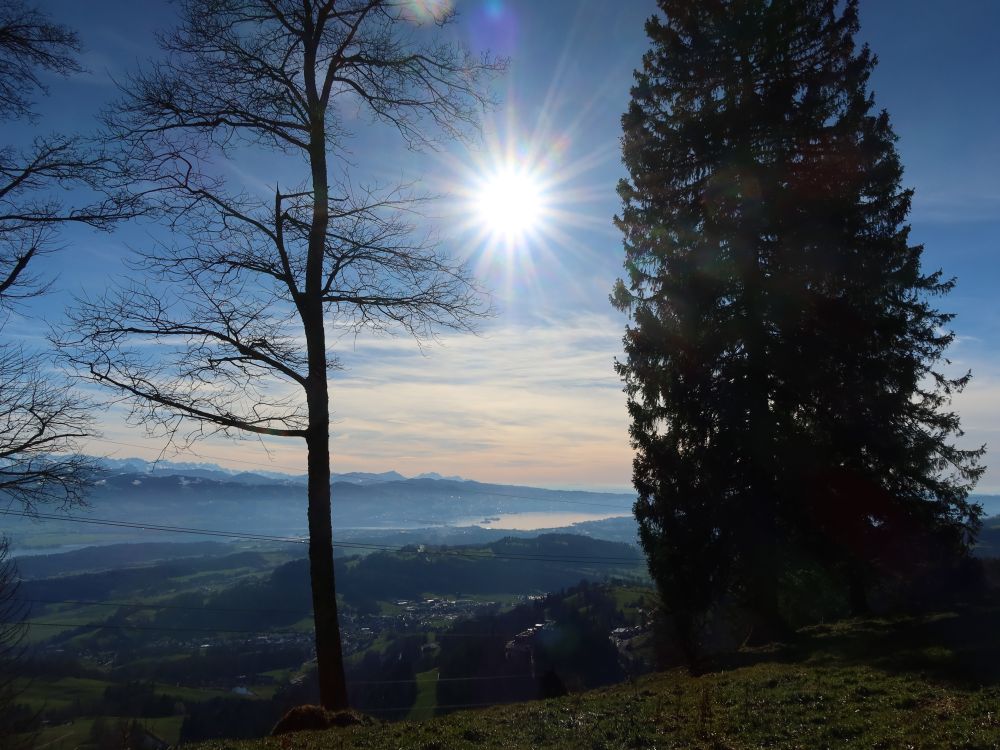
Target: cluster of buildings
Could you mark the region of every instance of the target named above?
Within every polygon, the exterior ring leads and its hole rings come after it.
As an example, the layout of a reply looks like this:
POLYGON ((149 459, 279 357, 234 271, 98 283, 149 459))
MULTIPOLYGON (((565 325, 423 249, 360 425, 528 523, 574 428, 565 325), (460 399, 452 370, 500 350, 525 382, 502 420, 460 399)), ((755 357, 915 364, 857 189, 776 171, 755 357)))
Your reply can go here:
POLYGON ((365 649, 382 634, 402 635, 446 628, 455 621, 497 611, 501 606, 499 602, 468 599, 424 598, 409 600, 397 600, 391 603, 393 612, 382 614, 344 615, 341 622, 344 653, 352 653, 365 649))

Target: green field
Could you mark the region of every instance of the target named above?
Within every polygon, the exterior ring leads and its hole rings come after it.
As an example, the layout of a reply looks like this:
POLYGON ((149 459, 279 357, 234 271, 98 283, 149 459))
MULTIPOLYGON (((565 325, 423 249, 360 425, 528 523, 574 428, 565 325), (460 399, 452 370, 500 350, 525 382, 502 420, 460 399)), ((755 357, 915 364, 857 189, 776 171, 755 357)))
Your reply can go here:
MULTIPOLYGON (((71 723, 44 728, 37 736, 34 750, 70 750, 88 741, 95 718, 91 717, 82 717, 74 720, 71 723)), ((168 717, 140 719, 140 724, 165 741, 173 745, 179 741, 181 727, 184 719, 183 715, 168 717)), ((104 717, 106 722, 115 722, 119 717, 104 717)))
MULTIPOLYGON (((83 678, 65 677, 57 680, 34 679, 28 683, 18 695, 17 702, 26 704, 34 709, 51 708, 64 708, 78 702, 82 704, 92 703, 101 699, 106 688, 114 683, 102 680, 83 678)), ((169 685, 157 686, 156 693, 173 697, 183 701, 203 701, 218 697, 236 697, 230 691, 219 689, 189 687, 169 685)))
POLYGON ((68 724, 48 727, 40 731, 36 738, 35 750, 69 750, 88 740, 93 719, 79 718, 68 724))
POLYGON ((18 695, 17 702, 26 704, 37 710, 44 708, 64 708, 76 702, 85 703, 99 700, 108 686, 113 684, 107 681, 85 678, 66 677, 55 680, 34 679, 18 695))
POLYGON ((436 690, 438 678, 438 670, 434 669, 416 674, 417 697, 407 717, 410 721, 420 721, 433 717, 436 704, 436 690))
POLYGON ((109 616, 109 608, 100 606, 76 606, 69 609, 62 609, 55 607, 49 607, 49 611, 29 620, 26 639, 30 643, 39 643, 55 637, 80 625, 86 623, 100 622, 109 616), (34 619, 43 624, 33 624, 34 619))

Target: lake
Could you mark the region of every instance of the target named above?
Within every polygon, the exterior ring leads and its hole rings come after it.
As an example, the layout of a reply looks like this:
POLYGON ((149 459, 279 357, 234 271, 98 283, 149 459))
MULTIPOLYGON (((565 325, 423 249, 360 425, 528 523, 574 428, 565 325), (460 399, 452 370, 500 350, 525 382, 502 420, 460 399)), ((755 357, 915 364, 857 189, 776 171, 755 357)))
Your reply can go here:
POLYGON ((478 526, 482 528, 504 530, 531 531, 535 530, 567 527, 579 522, 603 520, 613 518, 629 517, 628 513, 620 512, 598 513, 550 512, 525 512, 492 516, 485 518, 479 517, 462 519, 453 523, 454 526, 478 526))

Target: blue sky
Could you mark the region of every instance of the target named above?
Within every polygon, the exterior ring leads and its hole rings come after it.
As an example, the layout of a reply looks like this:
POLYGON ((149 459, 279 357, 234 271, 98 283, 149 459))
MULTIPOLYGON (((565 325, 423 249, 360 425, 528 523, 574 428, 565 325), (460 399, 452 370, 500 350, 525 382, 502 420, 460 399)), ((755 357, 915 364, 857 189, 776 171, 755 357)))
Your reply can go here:
MULTIPOLYGON (((351 146, 357 173, 389 180, 413 180, 453 197, 435 208, 436 227, 447 247, 470 260, 493 295, 498 314, 478 336, 447 336, 423 350, 404 338, 350 338, 336 344, 345 369, 332 375, 335 471, 396 469, 408 475, 431 470, 485 480, 553 486, 628 487, 631 461, 623 396, 612 367, 625 322, 606 302, 623 254, 611 218, 619 206, 614 185, 623 172, 618 155, 619 119, 627 104, 631 75, 647 46, 642 23, 656 5, 645 0, 458 0, 459 20, 451 32, 473 47, 511 56, 511 71, 495 85, 500 106, 483 120, 484 137, 470 148, 453 143, 438 152, 411 154, 384 130, 359 119, 351 146), (467 216, 483 178, 503 163, 525 164, 545 186, 546 213, 536 231, 512 244, 489 236, 467 216)), ((996 251, 1000 227, 1000 99, 1000 54, 993 38, 1000 23, 1000 4, 989 0, 873 0, 863 3, 861 40, 869 42, 881 59, 872 82, 878 104, 891 112, 909 184, 917 190, 912 214, 913 238, 926 245, 925 266, 959 277, 959 287, 940 306, 957 314, 953 368, 973 368, 976 380, 956 402, 966 427, 968 444, 996 443, 981 490, 1000 491, 1000 358, 993 352, 1000 322, 995 299, 1000 280, 996 251)), ((88 73, 54 82, 34 130, 86 131, 92 116, 115 92, 110 80, 157 55, 152 31, 170 26, 173 7, 162 1, 46 0, 40 6, 80 32, 88 73)), ((65 251, 47 259, 48 271, 60 273, 56 292, 30 317, 12 322, 8 330, 30 338, 44 329, 40 317, 56 322, 69 294, 102 288, 109 277, 122 272, 121 259, 162 229, 133 225, 109 237, 78 231, 64 237, 65 251)), ((212 441, 201 446, 200 455, 234 467, 302 470, 302 446, 294 441, 267 444, 212 441)), ((163 444, 124 424, 118 409, 104 416, 104 435, 115 443, 92 443, 92 452, 152 457, 163 444)), ((296 166, 263 160, 233 166, 258 179, 292 176, 296 166)), ((27 138, 32 131, 21 127, 14 138, 27 138)))

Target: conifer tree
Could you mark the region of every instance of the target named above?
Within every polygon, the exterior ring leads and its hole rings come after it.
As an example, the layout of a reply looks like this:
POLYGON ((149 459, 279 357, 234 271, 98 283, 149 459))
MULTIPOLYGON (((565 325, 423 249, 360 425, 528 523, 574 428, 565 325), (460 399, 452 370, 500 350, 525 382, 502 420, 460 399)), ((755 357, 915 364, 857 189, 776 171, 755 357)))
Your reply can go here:
POLYGON ((977 530, 980 511, 967 497, 982 471, 981 450, 959 449, 960 424, 948 401, 969 379, 942 374, 951 316, 934 308, 930 298, 949 292, 954 281, 921 268, 922 247, 909 243, 907 219, 912 192, 902 186, 902 168, 888 114, 877 110, 867 82, 877 60, 867 46, 857 46, 858 0, 658 0, 664 17, 653 16, 645 26, 652 45, 635 77, 629 109, 623 117, 623 159, 630 176, 618 185, 623 207, 615 222, 624 235, 627 276, 616 285, 611 302, 631 316, 618 369, 628 397, 635 457, 636 513, 652 573, 691 656, 696 652, 699 620, 725 597, 741 597, 768 625, 780 625, 780 577, 790 558, 806 556, 850 587, 854 607, 864 607, 866 583, 895 553, 918 540, 942 556, 963 555, 977 530))

